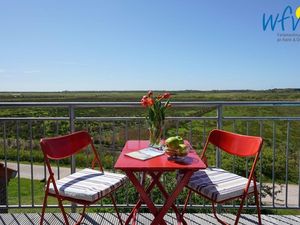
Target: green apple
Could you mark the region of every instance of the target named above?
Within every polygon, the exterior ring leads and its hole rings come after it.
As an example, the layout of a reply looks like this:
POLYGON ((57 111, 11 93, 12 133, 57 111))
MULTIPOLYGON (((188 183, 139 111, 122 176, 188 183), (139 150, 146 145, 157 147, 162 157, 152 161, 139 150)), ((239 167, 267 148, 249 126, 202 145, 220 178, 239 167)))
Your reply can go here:
POLYGON ((178 148, 179 144, 180 144, 178 138, 176 137, 170 137, 164 142, 166 142, 166 146, 170 149, 174 149, 174 150, 178 148))
POLYGON ((184 144, 184 141, 182 137, 180 136, 176 136, 177 140, 178 138, 179 144, 184 144))
POLYGON ((178 155, 181 156, 186 156, 188 153, 188 149, 186 145, 184 144, 180 144, 178 150, 178 155))
POLYGON ((179 147, 178 148, 180 153, 183 153, 187 151, 187 146, 184 144, 179 144, 179 147))

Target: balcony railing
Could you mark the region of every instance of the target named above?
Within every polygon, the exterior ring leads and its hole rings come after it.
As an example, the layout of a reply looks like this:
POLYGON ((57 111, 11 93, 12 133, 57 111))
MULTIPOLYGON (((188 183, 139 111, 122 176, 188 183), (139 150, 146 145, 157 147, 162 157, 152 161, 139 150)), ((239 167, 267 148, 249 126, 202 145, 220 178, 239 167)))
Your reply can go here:
MULTIPOLYGON (((42 155, 39 149, 39 138, 49 136, 59 135, 86 128, 92 135, 106 167, 113 170, 113 166, 126 140, 131 139, 148 139, 147 127, 144 117, 135 111, 141 108, 139 103, 135 102, 37 102, 0 102, 0 113, 5 116, 0 117, 0 159, 5 167, 14 165, 18 173, 15 179, 17 186, 17 193, 8 191, 6 195, 9 203, 0 205, 0 209, 27 208, 40 208, 42 202, 37 200, 35 193, 35 179, 38 168, 42 168, 43 178, 47 176, 45 167, 42 162, 42 155), (29 169, 29 196, 23 197, 21 190, 23 183, 22 174, 25 167, 29 169), (116 107, 122 113, 112 116, 99 116, 99 113, 104 112, 108 115, 115 113, 116 107), (129 116, 123 113, 126 109, 133 116, 129 116), (18 200, 11 203, 13 197, 18 200), (12 192, 17 196, 9 196, 12 192)), ((200 152, 208 133, 211 129, 218 128, 245 134, 263 136, 264 144, 260 160, 257 169, 257 178, 264 187, 262 192, 271 194, 268 201, 261 195, 262 208, 275 209, 300 209, 300 102, 277 101, 267 102, 225 102, 215 101, 213 102, 178 102, 172 103, 174 116, 167 117, 164 133, 164 137, 175 135, 181 135, 190 142, 195 149, 200 152), (281 192, 276 195, 278 186, 282 187, 281 192), (186 115, 190 110, 194 112, 186 115)), ((250 166, 247 161, 237 162, 235 158, 224 157, 217 149, 211 149, 210 163, 219 167, 224 165, 227 169, 247 175, 250 166)), ((71 174, 78 167, 83 167, 81 158, 73 158, 68 162, 60 162, 57 166, 57 176, 60 177, 64 167, 69 166, 71 174)), ((126 199, 121 202, 117 202, 119 206, 131 208, 137 200, 137 194, 129 192, 131 183, 122 190, 126 191, 126 199)), ((211 206, 204 202, 195 201, 193 197, 188 208, 205 208, 211 206)), ((9 190, 10 186, 7 177, 7 170, 5 170, 4 188, 9 190)), ((95 207, 112 207, 109 203, 102 202, 95 207)), ((225 207, 233 207, 235 203, 228 203, 225 207)), ((247 202, 246 207, 251 208, 252 204, 247 202)), ((57 204, 49 204, 49 207, 57 207, 57 204)), ((182 205, 180 198, 177 203, 182 205)))

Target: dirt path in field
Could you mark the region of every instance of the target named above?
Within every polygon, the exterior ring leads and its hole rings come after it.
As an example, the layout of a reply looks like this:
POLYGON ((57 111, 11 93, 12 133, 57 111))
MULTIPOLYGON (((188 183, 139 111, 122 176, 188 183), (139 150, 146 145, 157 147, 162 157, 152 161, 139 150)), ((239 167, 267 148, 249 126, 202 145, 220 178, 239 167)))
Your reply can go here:
MULTIPOLYGON (((20 170, 19 168, 21 178, 26 178, 31 179, 33 175, 33 179, 36 180, 42 180, 46 177, 48 177, 48 173, 46 169, 43 165, 33 165, 33 170, 31 169, 31 165, 29 164, 19 164, 20 170), (46 176, 45 176, 45 172, 46 172, 46 176), (33 173, 31 172, 32 170, 33 172, 33 173)), ((71 170, 70 168, 62 167, 59 168, 59 170, 56 168, 58 167, 53 167, 53 169, 56 177, 58 175, 58 171, 59 171, 59 173, 60 177, 64 177, 70 174, 71 170)), ((7 166, 10 168, 18 171, 18 167, 17 163, 13 163, 9 162, 8 161, 7 166)))

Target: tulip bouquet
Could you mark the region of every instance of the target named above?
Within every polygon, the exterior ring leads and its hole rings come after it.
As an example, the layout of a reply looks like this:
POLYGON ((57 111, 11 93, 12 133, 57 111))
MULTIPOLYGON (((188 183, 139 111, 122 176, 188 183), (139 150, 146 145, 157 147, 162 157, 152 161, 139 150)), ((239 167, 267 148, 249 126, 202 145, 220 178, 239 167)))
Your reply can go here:
POLYGON ((147 123, 148 123, 150 138, 149 137, 150 145, 151 146, 156 147, 160 147, 160 142, 163 130, 165 119, 165 113, 167 108, 171 107, 170 101, 170 97, 171 97, 170 93, 164 93, 163 95, 159 95, 155 97, 152 91, 149 91, 147 95, 143 96, 141 100, 141 104, 146 108, 148 108, 148 113, 146 117, 147 123))

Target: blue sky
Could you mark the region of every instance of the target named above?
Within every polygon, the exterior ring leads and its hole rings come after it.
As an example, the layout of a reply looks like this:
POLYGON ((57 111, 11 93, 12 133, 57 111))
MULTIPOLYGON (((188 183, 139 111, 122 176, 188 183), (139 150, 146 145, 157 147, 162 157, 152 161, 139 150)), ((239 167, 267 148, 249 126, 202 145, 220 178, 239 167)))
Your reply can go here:
POLYGON ((298 21, 294 13, 285 22, 286 30, 284 32, 278 23, 273 31, 268 27, 265 32, 262 27, 262 15, 281 14, 289 4, 295 11, 300 5, 300 1, 254 0, 250 1, 230 0, 225 1, 203 0, 150 0, 92 0, 82 1, 66 0, 46 1, 34 0, 18 1, 0 0, 0 91, 49 91, 78 90, 178 90, 192 89, 197 90, 246 89, 299 88, 300 81, 299 66, 300 41, 277 41, 277 33, 286 34, 300 34, 300 21, 295 30, 291 30, 291 17, 298 21))

